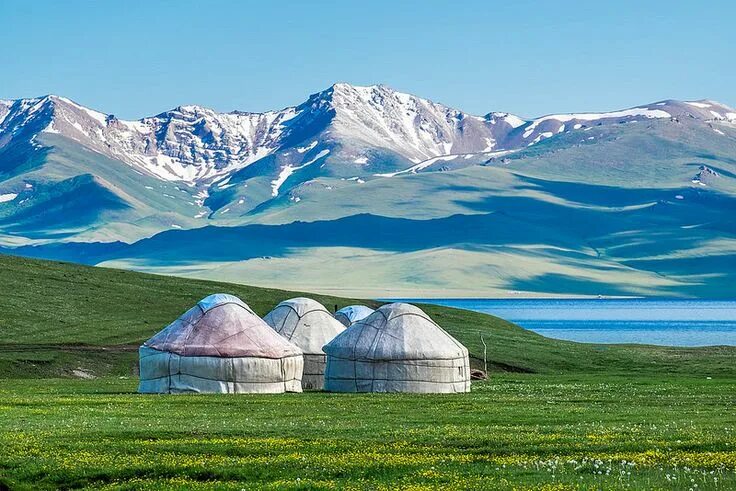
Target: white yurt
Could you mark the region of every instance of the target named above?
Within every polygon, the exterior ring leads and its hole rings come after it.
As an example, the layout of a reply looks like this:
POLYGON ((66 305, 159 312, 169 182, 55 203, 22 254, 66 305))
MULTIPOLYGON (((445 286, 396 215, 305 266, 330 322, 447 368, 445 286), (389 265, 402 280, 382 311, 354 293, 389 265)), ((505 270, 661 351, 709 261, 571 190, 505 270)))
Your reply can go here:
POLYGON ((468 350, 438 325, 418 307, 403 303, 395 303, 383 306, 366 318, 353 324, 324 347, 327 358, 325 377, 325 390, 337 392, 404 392, 427 393, 458 393, 470 391, 470 371, 468 350))
POLYGON ((374 310, 364 305, 350 305, 339 310, 335 313, 334 317, 346 327, 348 327, 352 324, 367 317, 374 312, 374 310))
POLYGON ((326 356, 323 351, 323 346, 329 342, 337 335, 346 329, 320 302, 307 298, 294 298, 280 303, 269 313, 264 318, 265 322, 286 339, 300 348, 304 355, 304 370, 302 378, 302 388, 307 389, 323 389, 326 356))
POLYGON ((301 379, 303 368, 303 357, 300 349, 277 334, 243 302, 235 296, 224 294, 217 294, 208 296, 142 345, 139 350, 140 360, 140 376, 139 393, 264 393, 301 392, 301 379))

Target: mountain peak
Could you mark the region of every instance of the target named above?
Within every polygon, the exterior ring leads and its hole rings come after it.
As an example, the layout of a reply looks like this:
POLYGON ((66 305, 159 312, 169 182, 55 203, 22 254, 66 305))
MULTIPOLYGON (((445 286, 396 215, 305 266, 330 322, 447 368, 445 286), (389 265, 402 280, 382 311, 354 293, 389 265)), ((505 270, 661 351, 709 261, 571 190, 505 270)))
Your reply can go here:
POLYGON ((206 107, 198 105, 192 104, 188 104, 186 105, 182 105, 178 106, 172 110, 166 112, 171 112, 176 111, 185 114, 192 114, 211 113, 215 113, 216 111, 206 107))
POLYGON ((376 84, 364 86, 351 84, 343 82, 338 82, 324 90, 312 95, 310 99, 333 101, 338 103, 345 102, 360 102, 367 103, 374 99, 379 100, 389 97, 399 98, 405 100, 411 99, 425 101, 427 100, 416 96, 398 91, 387 85, 381 84, 376 84))
POLYGON ((337 82, 330 86, 330 89, 338 91, 365 91, 380 87, 387 87, 381 84, 374 84, 366 86, 356 85, 345 82, 337 82))
POLYGON ((726 105, 713 100, 705 99, 685 101, 670 99, 643 106, 651 109, 659 109, 665 111, 675 118, 681 118, 683 117, 694 118, 706 121, 719 121, 736 122, 736 110, 726 105))

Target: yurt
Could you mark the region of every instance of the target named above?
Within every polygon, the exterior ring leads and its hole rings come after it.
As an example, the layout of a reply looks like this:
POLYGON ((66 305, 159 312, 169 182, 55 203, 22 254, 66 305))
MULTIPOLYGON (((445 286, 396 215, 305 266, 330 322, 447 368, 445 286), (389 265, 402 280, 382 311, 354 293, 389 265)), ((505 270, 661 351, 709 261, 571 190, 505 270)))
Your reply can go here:
POLYGON ((350 305, 339 310, 335 313, 334 317, 346 327, 348 327, 352 324, 367 317, 374 312, 374 310, 364 305, 350 305))
POLYGON ((326 356, 322 350, 324 346, 346 328, 321 304, 314 300, 306 298, 294 298, 280 303, 269 313, 264 318, 267 324, 286 339, 300 348, 304 354, 304 371, 302 379, 302 388, 307 389, 323 389, 326 356))
POLYGON ((403 392, 426 393, 458 393, 470 391, 470 371, 468 350, 438 325, 418 307, 403 303, 395 303, 383 306, 366 318, 353 324, 324 347, 327 358, 325 374, 325 390, 337 392, 403 392))
POLYGON ((301 392, 301 379, 303 368, 303 359, 301 350, 276 333, 243 302, 235 296, 224 294, 217 294, 208 296, 142 345, 139 350, 140 360, 140 376, 139 393, 270 393, 301 392))

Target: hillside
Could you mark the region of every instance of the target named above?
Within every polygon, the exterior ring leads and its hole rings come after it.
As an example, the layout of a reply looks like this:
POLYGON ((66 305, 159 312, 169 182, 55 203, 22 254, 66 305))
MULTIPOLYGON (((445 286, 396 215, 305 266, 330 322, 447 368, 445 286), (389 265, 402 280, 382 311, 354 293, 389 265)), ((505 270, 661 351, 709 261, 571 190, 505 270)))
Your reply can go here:
MULTIPOLYGON (((222 292, 238 295, 263 316, 280 301, 300 293, 162 276, 0 255, 0 269, 3 279, 0 285, 0 331, 4 335, 0 347, 0 378, 95 375, 130 375, 135 371, 138 345, 207 294, 222 292)), ((470 349, 476 366, 482 366, 482 336, 488 347, 489 368, 495 371, 527 372, 553 374, 618 373, 635 374, 671 373, 733 376, 736 372, 736 347, 720 347, 687 349, 642 346, 592 345, 548 339, 492 316, 437 306, 424 306, 426 312, 470 349)), ((345 306, 356 300, 307 294, 328 306, 345 306)))

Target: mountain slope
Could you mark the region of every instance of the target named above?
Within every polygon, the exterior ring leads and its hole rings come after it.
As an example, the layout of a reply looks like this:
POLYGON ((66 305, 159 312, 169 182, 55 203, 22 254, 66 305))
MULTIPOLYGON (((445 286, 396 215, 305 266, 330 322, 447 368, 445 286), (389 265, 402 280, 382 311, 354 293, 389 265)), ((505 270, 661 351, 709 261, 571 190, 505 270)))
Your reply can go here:
MULTIPOLYGON (((432 296, 505 295, 516 290, 531 293, 729 297, 734 293, 736 250, 736 227, 730 217, 736 208, 736 197, 709 192, 691 183, 678 188, 654 187, 635 190, 609 186, 546 180, 509 172, 506 168, 478 167, 455 173, 437 173, 434 188, 442 188, 457 182, 462 192, 446 192, 448 196, 466 196, 473 213, 428 219, 390 218, 372 215, 357 215, 321 221, 235 227, 208 227, 186 231, 169 231, 131 245, 104 246, 88 244, 23 248, 14 252, 41 257, 53 257, 157 272, 347 294, 368 294, 378 296, 432 296), (489 194, 484 182, 505 183, 500 191, 489 194)), ((425 181, 418 176, 405 176, 394 181, 425 181)), ((445 197, 441 194, 432 200, 436 206, 445 197)))
MULTIPOLYGON (((330 309, 358 302, 376 307, 380 302, 359 300, 233 284, 193 280, 0 255, 0 270, 9 273, 0 284, 0 309, 5 313, 0 323, 4 336, 0 349, 0 379, 61 376, 74 377, 80 371, 98 375, 131 375, 137 365, 137 346, 206 295, 218 292, 238 295, 260 315, 264 315, 283 299, 306 295, 322 303, 330 309)), ((670 373, 724 375, 733 373, 735 349, 731 347, 675 348, 651 346, 596 345, 549 339, 492 316, 479 313, 425 304, 423 309, 470 350, 474 365, 481 365, 484 348, 478 333, 483 334, 487 347, 488 367, 495 371, 584 374, 593 372, 622 373, 670 373)))
POLYGON ((56 96, 0 102, 0 244, 25 254, 199 276, 298 287, 297 279, 315 290, 381 294, 382 290, 449 292, 460 295, 497 295, 515 291, 546 293, 731 296, 736 235, 730 217, 736 208, 736 111, 714 101, 663 101, 614 112, 550 115, 530 120, 499 112, 475 116, 382 86, 358 87, 338 83, 294 107, 266 113, 220 113, 196 106, 183 106, 140 121, 123 121, 56 96), (298 221, 320 221, 308 226, 298 221))

